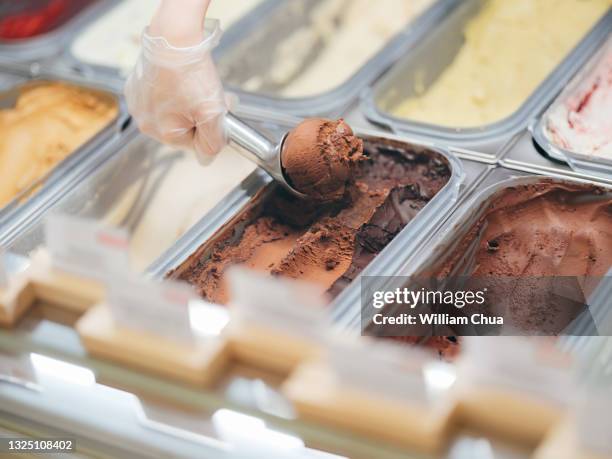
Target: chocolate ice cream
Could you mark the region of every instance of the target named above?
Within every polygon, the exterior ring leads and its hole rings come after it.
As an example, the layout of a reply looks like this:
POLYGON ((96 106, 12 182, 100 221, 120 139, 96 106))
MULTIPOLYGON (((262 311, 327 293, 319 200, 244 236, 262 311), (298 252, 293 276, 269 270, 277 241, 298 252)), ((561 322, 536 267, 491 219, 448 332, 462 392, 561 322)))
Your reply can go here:
POLYGON ((597 284, 598 280, 612 268, 612 197, 602 189, 589 185, 553 182, 544 180, 540 183, 508 187, 492 203, 439 270, 436 277, 456 276, 463 273, 455 268, 470 264, 468 288, 478 285, 488 287, 488 293, 484 313, 504 313, 505 321, 522 332, 552 335, 560 334, 582 310, 589 294, 597 284), (466 255, 475 246, 474 256, 466 260, 466 255))
POLYGON ((352 179, 352 170, 355 164, 363 158, 363 142, 356 137, 351 129, 342 119, 335 121, 317 118, 311 118, 304 121, 291 131, 285 140, 281 157, 281 162, 285 176, 292 187, 311 198, 321 201, 332 201, 341 199, 345 194, 348 182, 352 179))
POLYGON ((229 266, 239 264, 272 274, 309 281, 334 296, 356 277, 359 273, 427 203, 450 179, 449 165, 444 157, 427 149, 407 148, 404 143, 378 139, 365 142, 365 159, 354 164, 353 176, 341 200, 322 204, 316 201, 304 201, 290 195, 277 186, 272 186, 253 199, 251 205, 231 221, 226 228, 202 246, 169 276, 194 284, 205 299, 218 303, 226 303, 229 299, 224 280, 226 270, 229 266))

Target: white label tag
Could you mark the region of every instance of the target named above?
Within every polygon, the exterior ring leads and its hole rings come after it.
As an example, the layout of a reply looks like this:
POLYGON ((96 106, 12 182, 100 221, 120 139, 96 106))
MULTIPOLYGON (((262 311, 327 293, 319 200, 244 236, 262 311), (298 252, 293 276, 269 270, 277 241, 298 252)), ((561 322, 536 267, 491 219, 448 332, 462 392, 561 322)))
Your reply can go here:
POLYGON ((259 324, 266 327, 280 329, 291 334, 296 333, 309 338, 316 338, 322 330, 325 317, 325 299, 316 289, 308 284, 297 281, 275 278, 246 269, 236 267, 227 272, 231 295, 231 312, 237 319, 259 324))
POLYGON ((362 338, 358 342, 340 343, 331 343, 329 350, 330 362, 340 380, 343 381, 342 385, 348 387, 356 387, 367 393, 384 394, 384 397, 415 402, 423 404, 428 402, 428 396, 423 369, 429 357, 422 351, 404 345, 362 338))
POLYGON ((576 426, 579 443, 587 450, 599 453, 607 457, 612 454, 612 425, 610 421, 610 414, 612 411, 612 388, 598 390, 596 389, 591 389, 581 397, 576 406, 576 426))
POLYGON ((1 247, 0 250, 0 288, 4 289, 8 287, 8 284, 9 280, 5 262, 5 255, 4 251, 1 247))
POLYGON ((35 390, 39 389, 36 384, 37 380, 34 370, 29 360, 8 356, 0 355, 0 381, 3 381, 35 390))
POLYGON ((495 337, 465 337, 463 341, 463 350, 465 366, 469 373, 465 376, 472 382, 505 386, 523 391, 527 391, 558 402, 567 402, 571 392, 571 380, 574 361, 570 355, 556 347, 557 341, 546 338, 537 338, 497 336, 495 337))
POLYGON ((115 320, 123 326, 156 334, 181 342, 191 342, 194 338, 190 322, 189 307, 189 302, 197 300, 197 294, 188 284, 172 281, 154 282, 146 279, 127 276, 123 278, 113 278, 108 285, 108 304, 115 320))
POLYGON ((71 273, 99 280, 105 280, 110 273, 127 273, 129 269, 129 260, 128 256, 129 242, 127 231, 111 227, 96 221, 67 216, 53 215, 47 218, 45 227, 46 235, 46 242, 50 253, 53 266, 71 273))

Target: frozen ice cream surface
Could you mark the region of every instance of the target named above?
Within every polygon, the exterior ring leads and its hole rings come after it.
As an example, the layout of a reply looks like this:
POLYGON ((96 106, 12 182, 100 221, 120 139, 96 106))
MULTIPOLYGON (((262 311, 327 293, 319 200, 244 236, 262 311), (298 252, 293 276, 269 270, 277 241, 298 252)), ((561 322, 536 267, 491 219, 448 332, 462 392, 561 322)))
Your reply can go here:
POLYGON ((368 159, 356 164, 352 181, 343 200, 326 204, 298 199, 275 187, 256 196, 248 207, 208 243, 204 244, 170 275, 193 284, 207 300, 225 304, 229 300, 224 279, 226 268, 238 264, 275 275, 309 281, 334 296, 344 289, 401 230, 409 223, 450 178, 449 166, 443 157, 428 150, 407 148, 405 144, 388 141, 364 142, 364 151, 368 159))
POLYGON ((482 216, 465 235, 437 272, 436 277, 453 277, 464 272, 462 267, 473 266, 469 273, 471 277, 464 288, 477 289, 487 286, 487 301, 482 312, 505 311, 505 323, 533 333, 552 335, 560 333, 582 308, 586 298, 612 266, 612 199, 603 190, 592 185, 559 183, 544 180, 534 184, 512 186, 502 191, 487 206, 482 216), (472 257, 466 259, 466 253, 473 253, 472 257))
POLYGON ((451 256, 441 271, 441 275, 446 275, 465 253, 465 247, 479 235, 480 241, 475 257, 477 261, 474 276, 603 276, 612 266, 612 199, 602 199, 600 190, 593 186, 577 184, 542 183, 510 187, 491 203, 483 216, 465 237, 461 245, 451 256))
POLYGON ((581 75, 582 80, 570 94, 563 93, 560 100, 556 101, 546 117, 546 132, 550 140, 557 146, 569 151, 590 156, 612 159, 612 40, 609 40, 607 45, 596 64, 587 75, 581 75))
POLYGON ((451 127, 473 127, 487 125, 504 119, 517 110, 537 87, 551 72, 608 9, 611 4, 610 0, 487 0, 480 11, 468 23, 464 31, 465 42, 449 65, 430 86, 420 94, 401 103, 392 110, 397 116, 415 121, 451 127))
MULTIPOLYGON (((228 146, 218 155, 210 165, 203 167, 199 164, 193 152, 176 150, 168 147, 155 144, 156 151, 142 152, 153 158, 153 164, 146 165, 150 172, 140 180, 135 180, 129 189, 123 192, 120 198, 114 202, 106 217, 106 221, 115 225, 128 227, 131 233, 131 245, 130 254, 132 266, 139 271, 143 270, 165 251, 219 202, 226 195, 253 171, 255 166, 228 146)), ((137 155, 138 151, 130 153, 137 155)))
POLYGON ((394 35, 398 33, 431 4, 434 0, 385 0, 376 2, 368 0, 321 0, 311 10, 302 12, 310 17, 309 23, 301 27, 282 41, 275 50, 270 69, 266 75, 253 75, 246 72, 249 78, 245 81, 237 81, 245 76, 226 74, 221 63, 221 72, 225 80, 246 90, 251 91, 270 93, 286 97, 307 97, 330 90, 340 85, 355 73, 365 62, 379 51, 394 35), (317 51, 313 57, 313 50, 317 51))
POLYGON ((357 162, 363 159, 363 142, 354 135, 350 127, 342 120, 335 121, 317 118, 311 118, 302 122, 290 132, 285 140, 281 157, 281 162, 285 176, 291 186, 307 196, 320 201, 332 201, 341 199, 345 194, 347 185, 352 176, 352 170, 357 162))
POLYGON ((0 169, 2 177, 0 184, 0 207, 5 205, 15 197, 49 172, 60 162, 106 127, 118 115, 118 105, 113 97, 104 93, 61 82, 36 82, 22 87, 14 107, 0 109, 0 169))
MULTIPOLYGON (((78 59, 86 63, 114 68, 118 68, 123 75, 127 74, 136 63, 140 50, 140 40, 143 30, 149 24, 160 0, 123 0, 122 2, 83 31, 72 46, 72 53, 78 59)), ((221 27, 225 30, 263 0, 217 0, 212 2, 207 13, 207 17, 219 19, 221 23, 221 27)))

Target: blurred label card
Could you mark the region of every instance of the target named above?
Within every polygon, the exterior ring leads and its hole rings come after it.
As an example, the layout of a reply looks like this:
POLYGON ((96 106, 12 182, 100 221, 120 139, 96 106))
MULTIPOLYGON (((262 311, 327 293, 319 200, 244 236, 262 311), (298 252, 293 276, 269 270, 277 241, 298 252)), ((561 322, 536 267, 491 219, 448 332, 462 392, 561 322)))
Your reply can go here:
POLYGON ((326 303, 324 298, 317 288, 302 282, 277 278, 242 268, 232 268, 228 273, 231 296, 232 312, 236 312, 239 318, 246 321, 284 330, 290 333, 297 332, 304 336, 315 338, 322 328, 325 317, 325 309, 326 303))
POLYGON ((386 397, 401 400, 423 403, 428 403, 428 395, 423 370, 428 358, 426 354, 422 351, 402 345, 370 339, 359 339, 358 341, 343 343, 334 343, 330 346, 329 355, 331 363, 343 385, 349 387, 356 387, 369 394, 382 394, 386 397))
POLYGON ((95 221, 66 216, 54 215, 47 218, 45 228, 47 245, 50 252, 53 266, 71 273, 104 281, 110 273, 129 273, 129 260, 128 256, 129 242, 128 233, 124 230, 111 227, 95 221))
POLYGON ((108 304, 115 320, 125 327, 144 331, 172 339, 177 341, 188 342, 194 341, 190 322, 189 305, 190 301, 196 301, 198 297, 195 291, 187 284, 171 281, 156 282, 134 276, 114 277, 108 284, 108 304))
POLYGON ((5 262, 5 255, 4 251, 1 247, 0 250, 0 288, 7 288, 8 286, 8 275, 5 262))
POLYGON ((571 379, 574 362, 570 355, 558 348, 558 341, 543 337, 538 338, 522 337, 492 336, 494 337, 465 337, 463 344, 465 360, 469 369, 469 379, 475 382, 491 383, 539 394, 550 399, 561 402, 566 402, 571 392, 571 379))
POLYGON ((599 453, 606 457, 612 456, 612 430, 610 422, 610 414, 612 411, 612 388, 607 387, 605 388, 589 388, 587 393, 583 394, 580 398, 575 409, 578 439, 580 443, 585 449, 599 453))
POLYGON ((0 382, 5 382, 34 390, 40 390, 36 383, 37 381, 35 373, 30 361, 26 359, 7 355, 0 354, 0 382))

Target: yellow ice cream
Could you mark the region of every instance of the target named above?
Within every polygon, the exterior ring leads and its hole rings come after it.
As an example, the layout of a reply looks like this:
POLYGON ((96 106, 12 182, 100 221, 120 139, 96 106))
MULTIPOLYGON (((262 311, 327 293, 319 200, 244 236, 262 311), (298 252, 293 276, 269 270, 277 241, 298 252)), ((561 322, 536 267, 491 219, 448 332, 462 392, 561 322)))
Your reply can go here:
POLYGON ((453 61, 442 73, 436 81, 419 96, 406 100, 393 109, 394 115, 416 121, 453 127, 470 127, 486 125, 500 120, 515 112, 538 86, 607 10, 611 4, 612 0, 488 0, 477 15, 468 23, 464 32, 465 42, 453 61))
POLYGON ((23 88, 13 108, 0 110, 0 207, 6 205, 17 195, 47 173, 56 165, 106 126, 118 113, 117 103, 111 96, 64 83, 50 83, 34 84, 23 88))

